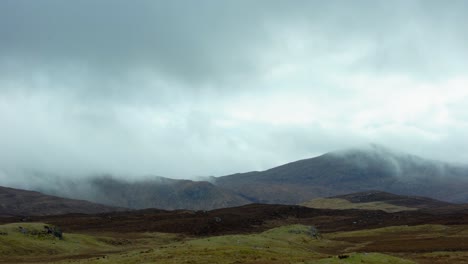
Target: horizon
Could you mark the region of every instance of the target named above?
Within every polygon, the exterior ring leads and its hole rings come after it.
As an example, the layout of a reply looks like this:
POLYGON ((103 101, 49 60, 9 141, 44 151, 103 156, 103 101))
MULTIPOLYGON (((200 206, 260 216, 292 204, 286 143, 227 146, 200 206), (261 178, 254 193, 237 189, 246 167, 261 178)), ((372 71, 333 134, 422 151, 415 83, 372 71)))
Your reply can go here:
POLYGON ((432 159, 406 152, 402 152, 397 149, 374 143, 370 143, 343 149, 336 149, 318 155, 290 161, 274 165, 271 167, 260 170, 243 170, 228 174, 218 175, 197 175, 185 178, 153 174, 130 174, 115 174, 104 172, 83 175, 83 174, 72 177, 66 175, 62 175, 38 171, 31 171, 14 175, 10 175, 0 171, 0 179, 4 187, 17 188, 35 191, 36 190, 49 192, 55 188, 45 187, 52 182, 55 182, 56 187, 64 187, 71 183, 82 185, 84 183, 96 180, 108 179, 120 182, 136 183, 141 182, 156 182, 159 180, 173 180, 206 181, 212 183, 214 179, 241 174, 256 172, 265 172, 271 169, 298 162, 317 158, 327 155, 335 155, 345 157, 354 152, 366 152, 374 155, 378 154, 380 158, 396 166, 401 161, 400 157, 404 160, 409 157, 416 158, 418 163, 422 161, 436 166, 447 165, 455 167, 468 169, 468 164, 432 159))

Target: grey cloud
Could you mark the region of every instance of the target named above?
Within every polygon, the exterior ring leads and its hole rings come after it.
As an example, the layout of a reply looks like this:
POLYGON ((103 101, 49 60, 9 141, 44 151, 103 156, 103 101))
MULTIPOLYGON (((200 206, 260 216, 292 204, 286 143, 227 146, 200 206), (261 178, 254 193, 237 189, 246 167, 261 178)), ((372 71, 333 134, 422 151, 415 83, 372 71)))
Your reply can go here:
POLYGON ((6 0, 0 2, 0 125, 3 132, 0 138, 0 166, 6 176, 18 170, 35 171, 78 177, 84 175, 108 173, 124 175, 142 175, 153 174, 171 177, 190 177, 202 175, 220 175, 244 171, 265 169, 275 165, 371 141, 433 158, 466 162, 468 146, 463 141, 466 131, 468 94, 461 88, 468 81, 463 77, 468 59, 465 30, 467 1, 238 1, 38 1, 6 0), (452 78, 459 76, 460 84, 454 88, 452 78))
POLYGON ((217 77, 220 69, 230 72, 250 71, 250 57, 236 51, 240 49, 246 53, 257 45, 256 38, 262 38, 261 23, 255 23, 249 13, 249 4, 240 5, 232 3, 222 5, 216 1, 198 2, 168 1, 140 1, 136 4, 125 1, 83 1, 75 2, 53 1, 12 1, 5 3, 6 7, 2 9, 0 30, 4 40, 1 45, 3 56, 18 56, 40 60, 46 63, 65 63, 77 61, 90 68, 98 66, 96 70, 117 74, 129 66, 143 68, 148 67, 180 79, 196 80, 217 77))
MULTIPOLYGON (((468 9, 465 1, 454 1, 449 5, 436 1, 359 1, 351 3, 346 1, 298 1, 294 2, 284 1, 139 1, 133 4, 126 1, 82 1, 76 2, 49 0, 43 1, 21 1, 4 1, 0 17, 0 32, 2 39, 0 50, 2 57, 21 58, 26 61, 39 60, 41 65, 61 65, 80 62, 85 68, 98 71, 100 75, 105 72, 115 77, 132 68, 150 68, 170 78, 192 82, 212 82, 217 79, 242 77, 249 78, 258 73, 258 56, 273 44, 275 32, 280 27, 292 29, 303 26, 307 37, 325 40, 328 51, 334 52, 352 47, 355 42, 371 42, 373 49, 369 59, 372 67, 378 69, 388 67, 404 69, 409 66, 415 71, 422 67, 438 68, 436 63, 443 62, 447 51, 455 46, 461 48, 466 39, 463 26, 467 22, 463 12, 468 9)), ((320 49, 311 53, 324 51, 320 49)))

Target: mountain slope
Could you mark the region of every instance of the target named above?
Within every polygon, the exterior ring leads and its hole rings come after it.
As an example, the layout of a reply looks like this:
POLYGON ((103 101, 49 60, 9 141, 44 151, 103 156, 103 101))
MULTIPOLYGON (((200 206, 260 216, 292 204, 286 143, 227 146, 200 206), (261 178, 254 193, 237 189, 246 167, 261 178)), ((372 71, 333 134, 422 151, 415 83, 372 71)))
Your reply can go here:
POLYGON ((307 202, 302 203, 301 205, 312 208, 331 209, 353 209, 376 210, 382 210, 388 212, 408 211, 422 209, 445 208, 452 205, 451 203, 444 202, 429 198, 417 196, 397 195, 385 192, 375 191, 368 191, 366 192, 362 192, 343 195, 326 198, 317 198, 307 202))
POLYGON ((452 205, 451 203, 441 201, 425 197, 418 196, 402 195, 398 195, 386 192, 376 191, 369 191, 365 192, 362 192, 343 195, 335 196, 330 198, 343 199, 355 204, 373 202, 383 202, 394 205, 399 206, 403 206, 411 208, 423 209, 444 207, 452 205))
POLYGON ((175 180, 163 178, 155 181, 130 182, 120 181, 115 179, 103 178, 94 181, 96 188, 101 195, 95 199, 111 205, 120 206, 125 205, 132 208, 136 208, 140 209, 145 208, 180 209, 205 210, 235 206, 250 202, 245 199, 229 191, 205 181, 175 180))
POLYGON ((204 181, 179 180, 160 177, 155 177, 145 180, 131 182, 106 176, 88 179, 84 182, 76 183, 72 184, 67 182, 62 183, 67 188, 43 189, 44 192, 51 193, 72 198, 83 197, 91 201, 109 205, 136 209, 153 208, 157 208, 169 210, 178 209, 205 210, 236 206, 250 203, 250 201, 232 192, 221 187, 216 186, 211 183, 204 181))
POLYGON ((104 213, 125 210, 122 208, 112 207, 81 200, 75 200, 62 198, 43 194, 38 192, 9 188, 0 186, 0 216, 26 216, 39 215, 37 216, 73 213, 80 213, 89 214, 104 213))
POLYGON ((235 174, 216 178, 212 177, 209 182, 171 179, 160 177, 153 177, 142 180, 131 181, 109 177, 99 177, 74 180, 61 179, 35 189, 45 193, 71 198, 83 199, 108 205, 139 209, 148 208, 205 210, 256 203, 299 204, 317 198, 374 190, 378 190, 403 195, 412 195, 423 196, 450 202, 468 202, 468 167, 428 160, 411 155, 396 152, 380 146, 372 145, 366 148, 354 149, 329 153, 314 158, 296 161, 264 171, 235 174))
POLYGON ((318 157, 297 161, 264 171, 230 175, 217 178, 215 184, 233 191, 256 202, 277 203, 301 203, 319 197, 327 197, 342 194, 372 190, 380 190, 397 194, 418 195, 453 202, 468 202, 468 168, 435 161, 426 160, 415 156, 394 152, 379 146, 373 145, 365 149, 356 149, 324 154, 318 157))

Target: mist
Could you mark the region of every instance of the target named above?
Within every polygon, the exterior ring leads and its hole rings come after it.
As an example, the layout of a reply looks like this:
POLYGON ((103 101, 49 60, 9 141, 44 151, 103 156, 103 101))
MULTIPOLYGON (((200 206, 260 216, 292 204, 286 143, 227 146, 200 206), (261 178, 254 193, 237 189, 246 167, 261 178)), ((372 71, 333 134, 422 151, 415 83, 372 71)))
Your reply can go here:
POLYGON ((466 30, 468 6, 467 1, 326 1, 199 1, 195 2, 181 1, 39 1, 7 0, 0 3, 0 185, 27 187, 48 178, 74 180, 101 175, 109 175, 128 180, 159 176, 190 179, 266 169, 289 162, 372 142, 431 159, 468 164, 468 77, 468 51, 466 30))

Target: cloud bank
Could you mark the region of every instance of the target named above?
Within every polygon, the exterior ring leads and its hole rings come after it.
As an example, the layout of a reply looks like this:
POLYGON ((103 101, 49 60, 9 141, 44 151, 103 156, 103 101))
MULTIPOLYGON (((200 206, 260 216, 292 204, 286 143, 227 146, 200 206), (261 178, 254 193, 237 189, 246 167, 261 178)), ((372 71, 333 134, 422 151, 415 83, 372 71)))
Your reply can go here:
POLYGON ((468 6, 466 1, 312 1, 64 1, 45 0, 40 1, 8 0, 0 2, 0 174, 1 182, 39 172, 70 177, 107 173, 131 177, 158 175, 177 178, 188 178, 264 169, 301 158, 306 158, 334 150, 372 142, 434 159, 468 163, 468 88, 468 51, 466 30, 468 6))

